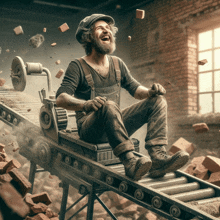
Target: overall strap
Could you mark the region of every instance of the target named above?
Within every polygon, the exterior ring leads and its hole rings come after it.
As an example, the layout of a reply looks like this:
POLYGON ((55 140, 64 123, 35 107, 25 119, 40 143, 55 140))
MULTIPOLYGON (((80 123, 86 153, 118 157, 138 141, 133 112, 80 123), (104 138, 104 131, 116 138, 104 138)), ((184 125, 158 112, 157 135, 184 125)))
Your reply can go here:
POLYGON ((119 62, 117 57, 115 56, 111 56, 113 60, 114 65, 116 73, 116 79, 118 84, 120 84, 121 80, 121 71, 119 67, 119 62))
POLYGON ((94 91, 95 87, 94 86, 94 82, 88 66, 86 65, 82 58, 78 58, 79 61, 81 65, 85 75, 85 77, 89 86, 90 86, 92 91, 94 91))

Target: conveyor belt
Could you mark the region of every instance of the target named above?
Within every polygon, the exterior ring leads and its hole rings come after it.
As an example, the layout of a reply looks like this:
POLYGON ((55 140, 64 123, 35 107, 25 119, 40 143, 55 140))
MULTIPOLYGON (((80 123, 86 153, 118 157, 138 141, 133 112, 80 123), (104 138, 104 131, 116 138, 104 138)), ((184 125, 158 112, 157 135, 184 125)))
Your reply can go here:
MULTIPOLYGON (((83 156, 78 153, 73 151, 70 146, 64 144, 60 144, 44 136, 43 135, 39 126, 32 122, 28 117, 28 112, 18 113, 4 104, 0 102, 0 120, 15 128, 19 134, 19 138, 23 139, 23 145, 20 150, 20 153, 32 162, 39 165, 47 171, 72 185, 73 187, 81 189, 81 192, 88 192, 92 190, 92 185, 96 184, 101 191, 113 191, 122 196, 168 219, 199 219, 210 220, 216 218, 204 212, 189 204, 192 201, 201 202, 219 201, 220 197, 220 188, 214 185, 204 181, 180 171, 166 174, 163 178, 152 179, 146 175, 143 179, 137 182, 133 181, 125 176, 122 164, 104 165, 83 156), (29 126, 33 127, 31 134, 27 133, 27 129, 20 129, 20 123, 24 123, 29 126), (38 137, 36 141, 34 137, 38 137)), ((137 157, 141 157, 141 154, 135 153, 137 157)))

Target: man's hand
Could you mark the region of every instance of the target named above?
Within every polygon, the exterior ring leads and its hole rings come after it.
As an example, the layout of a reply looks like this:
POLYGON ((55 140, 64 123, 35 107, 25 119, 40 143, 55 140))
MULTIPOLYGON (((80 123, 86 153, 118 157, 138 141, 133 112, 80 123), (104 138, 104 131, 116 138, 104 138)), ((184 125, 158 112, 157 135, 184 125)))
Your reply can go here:
POLYGON ((89 100, 84 103, 83 108, 84 112, 89 113, 87 112, 94 111, 98 111, 98 109, 102 107, 104 104, 106 100, 106 97, 97 96, 97 98, 96 96, 93 100, 89 100))
POLYGON ((153 97, 158 95, 162 95, 166 94, 166 91, 163 86, 158 83, 154 83, 149 91, 148 90, 149 97, 153 97))

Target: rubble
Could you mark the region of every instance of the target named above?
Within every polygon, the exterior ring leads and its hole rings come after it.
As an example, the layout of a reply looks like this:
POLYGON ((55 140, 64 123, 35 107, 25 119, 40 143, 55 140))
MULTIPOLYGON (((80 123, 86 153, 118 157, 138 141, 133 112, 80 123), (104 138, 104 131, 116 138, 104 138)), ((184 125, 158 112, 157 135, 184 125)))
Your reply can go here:
POLYGON ((145 11, 144 10, 136 9, 136 18, 140 19, 144 19, 145 15, 145 11))
POLYGON ((67 23, 62 24, 59 28, 58 26, 58 29, 60 32, 64 32, 68 30, 69 30, 69 25, 68 27, 67 23))
POLYGON ((45 40, 43 35, 39 34, 37 34, 33 36, 29 39, 29 46, 32 46, 33 48, 37 48, 41 46, 41 45, 44 41, 45 40))
POLYGON ((220 159, 216 157, 208 155, 208 157, 207 155, 202 163, 209 171, 213 173, 215 172, 219 172, 220 170, 220 159))
POLYGON ((63 69, 60 69, 56 75, 56 76, 54 77, 59 78, 63 75, 64 71, 63 69))
POLYGON ((18 35, 24 34, 22 27, 23 26, 18 26, 14 28, 14 32, 17 36, 18 35))
POLYGON ((169 153, 174 154, 180 150, 184 150, 185 151, 191 155, 195 150, 196 149, 194 144, 189 142, 183 138, 182 137, 180 138, 173 144, 172 145, 170 149, 169 148, 169 153))
POLYGON ((193 124, 192 126, 195 130, 196 133, 202 133, 210 131, 209 130, 209 129, 206 123, 195 123, 197 124, 193 124))

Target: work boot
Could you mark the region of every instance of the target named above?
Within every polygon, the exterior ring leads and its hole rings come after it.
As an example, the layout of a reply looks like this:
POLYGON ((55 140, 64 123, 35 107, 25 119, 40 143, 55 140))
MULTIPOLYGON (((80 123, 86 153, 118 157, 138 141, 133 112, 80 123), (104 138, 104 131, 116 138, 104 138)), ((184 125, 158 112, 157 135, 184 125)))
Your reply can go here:
POLYGON ((152 162, 151 161, 149 157, 142 157, 138 158, 138 159, 133 156, 134 157, 128 158, 122 161, 123 165, 124 165, 125 173, 126 176, 136 181, 140 180, 145 174, 147 174, 151 167, 152 162))
POLYGON ((178 151, 178 152, 171 156, 167 154, 166 149, 164 146, 152 146, 149 148, 147 148, 152 161, 152 166, 149 172, 149 177, 156 178, 163 177, 166 173, 173 172, 179 169, 187 163, 189 159, 189 154, 186 152, 182 150, 178 151))

